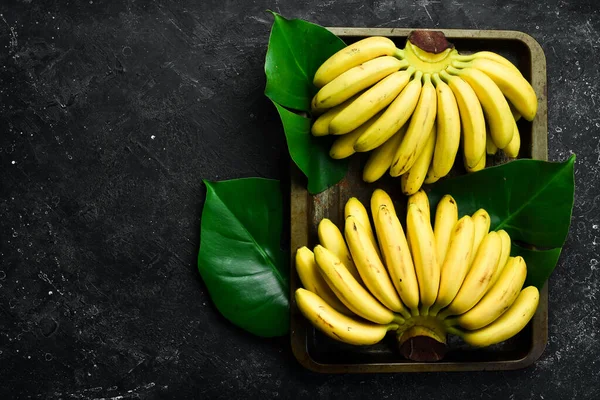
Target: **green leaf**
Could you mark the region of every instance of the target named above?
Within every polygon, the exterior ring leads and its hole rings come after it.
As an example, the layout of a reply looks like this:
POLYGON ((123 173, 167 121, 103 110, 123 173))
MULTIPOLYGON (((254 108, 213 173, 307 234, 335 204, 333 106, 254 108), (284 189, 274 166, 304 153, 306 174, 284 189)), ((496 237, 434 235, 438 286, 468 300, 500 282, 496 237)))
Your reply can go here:
POLYGON ((308 191, 312 194, 319 193, 336 184, 344 177, 348 169, 348 160, 334 160, 328 155, 333 139, 329 137, 315 137, 310 133, 311 121, 309 117, 311 100, 317 90, 312 82, 315 72, 326 59, 345 46, 344 42, 325 28, 299 19, 288 20, 276 13, 272 13, 275 17, 269 40, 265 63, 266 85, 265 94, 275 104, 284 128, 289 154, 294 162, 308 179, 308 191))
POLYGON ((258 336, 269 337, 285 335, 289 328, 289 303, 288 298, 289 280, 286 255, 280 248, 282 224, 282 199, 279 181, 261 178, 246 178, 219 182, 203 181, 208 189, 201 219, 201 239, 198 257, 198 269, 208 289, 210 296, 220 313, 234 324, 258 336))
POLYGON ((332 142, 332 138, 323 137, 319 138, 315 137, 309 133, 311 123, 310 119, 303 117, 284 108, 276 103, 274 104, 279 114, 283 124, 290 155, 295 163, 308 179, 308 191, 312 194, 318 193, 341 180, 345 176, 348 167, 348 163, 347 159, 341 160, 334 160, 329 156, 328 151, 332 142))
POLYGON ((275 19, 272 27, 266 56, 265 69, 267 81, 265 91, 265 95, 275 102, 290 109, 310 112, 310 102, 317 90, 312 81, 315 73, 321 64, 334 53, 345 47, 345 43, 339 38, 324 27, 298 19, 286 19, 277 13, 273 13, 275 19))
POLYGON ((512 161, 505 164, 488 168, 478 172, 440 181, 431 186, 429 197, 433 208, 446 192, 454 197, 459 207, 459 215, 472 214, 479 208, 483 208, 491 215, 491 230, 505 229, 513 241, 514 254, 523 256, 528 266, 528 273, 532 274, 531 279, 540 289, 553 270, 568 233, 570 225, 574 198, 574 169, 575 155, 564 162, 553 162, 525 159, 512 161), (516 243, 526 244, 530 249, 520 246, 516 243))

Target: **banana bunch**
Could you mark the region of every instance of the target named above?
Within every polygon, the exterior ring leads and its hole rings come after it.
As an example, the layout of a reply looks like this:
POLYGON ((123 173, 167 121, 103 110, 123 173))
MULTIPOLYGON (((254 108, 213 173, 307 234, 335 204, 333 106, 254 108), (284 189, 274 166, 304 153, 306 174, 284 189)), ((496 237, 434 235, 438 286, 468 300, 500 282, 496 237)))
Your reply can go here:
POLYGON ((379 342, 390 332, 394 332, 401 348, 411 338, 422 335, 445 346, 447 333, 461 337, 467 344, 477 347, 489 346, 509 339, 523 329, 535 314, 539 300, 539 291, 533 286, 523 288, 527 272, 526 264, 522 257, 510 257, 511 238, 504 230, 490 231, 490 217, 484 209, 459 218, 457 202, 449 195, 443 196, 436 208, 432 224, 428 196, 421 190, 408 198, 405 228, 401 223, 391 198, 383 189, 375 189, 370 200, 370 215, 364 205, 354 196, 346 202, 342 230, 326 217, 318 223, 318 243, 312 250, 305 246, 298 249, 295 255, 295 267, 302 285, 294 294, 297 307, 313 326, 335 340, 355 345, 371 345, 379 342))
POLYGON ((458 156, 468 173, 485 168, 486 154, 495 154, 501 149, 510 159, 518 156, 521 144, 519 130, 516 122, 520 117, 531 122, 536 115, 538 104, 536 93, 530 84, 509 60, 494 52, 482 51, 467 55, 458 53, 441 32, 415 31, 408 37, 404 49, 397 48, 391 39, 379 36, 368 37, 349 45, 331 56, 316 71, 313 81, 318 90, 311 103, 311 110, 314 117, 311 132, 314 136, 337 135, 330 149, 330 156, 335 159, 347 158, 358 152, 371 152, 362 173, 364 182, 375 182, 387 172, 393 177, 401 177, 402 191, 408 195, 416 193, 424 183, 432 183, 449 174, 458 156))

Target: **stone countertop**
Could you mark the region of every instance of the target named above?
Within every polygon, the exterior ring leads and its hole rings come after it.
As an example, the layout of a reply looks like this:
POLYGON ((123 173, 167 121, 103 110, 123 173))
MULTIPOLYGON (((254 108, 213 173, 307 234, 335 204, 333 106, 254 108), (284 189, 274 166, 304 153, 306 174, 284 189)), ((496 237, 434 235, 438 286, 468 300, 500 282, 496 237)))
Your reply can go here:
POLYGON ((600 398, 599 364, 600 228, 600 85, 600 8, 594 0, 533 2, 529 1, 313 1, 120 1, 43 2, 7 0, 0 5, 0 335, 0 398, 86 399, 231 398, 414 398, 585 399, 600 398), (288 179, 288 154, 277 113, 264 94, 264 59, 272 18, 267 9, 327 26, 493 29, 521 30, 536 38, 546 53, 548 73, 549 160, 562 161, 576 153, 576 191, 571 230, 558 265, 549 283, 549 342, 541 358, 529 369, 507 372, 371 375, 317 375, 301 368, 292 355, 288 337, 260 340, 233 326, 217 312, 196 269, 200 219, 205 192, 201 179, 216 180, 254 176, 288 179))

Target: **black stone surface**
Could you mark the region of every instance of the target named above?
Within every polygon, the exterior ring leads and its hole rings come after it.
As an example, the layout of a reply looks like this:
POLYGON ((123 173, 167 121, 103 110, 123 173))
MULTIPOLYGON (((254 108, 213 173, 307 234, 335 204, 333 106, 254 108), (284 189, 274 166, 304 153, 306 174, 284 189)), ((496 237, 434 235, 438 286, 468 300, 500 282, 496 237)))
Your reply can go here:
POLYGON ((4 0, 0 5, 0 399, 267 398, 599 399, 600 260, 600 86, 600 6, 594 0, 568 1, 347 1, 164 1, 70 1, 4 0), (272 18, 265 9, 329 26, 512 29, 529 33, 542 44, 548 61, 549 127, 549 160, 562 160, 576 152, 576 198, 571 232, 550 284, 549 343, 541 359, 531 368, 510 372, 330 376, 313 374, 301 368, 290 353, 289 338, 258 339, 231 325, 216 311, 196 270, 200 217, 205 191, 201 181, 256 176, 286 179, 288 156, 280 125, 271 104, 264 96, 264 57, 272 18))

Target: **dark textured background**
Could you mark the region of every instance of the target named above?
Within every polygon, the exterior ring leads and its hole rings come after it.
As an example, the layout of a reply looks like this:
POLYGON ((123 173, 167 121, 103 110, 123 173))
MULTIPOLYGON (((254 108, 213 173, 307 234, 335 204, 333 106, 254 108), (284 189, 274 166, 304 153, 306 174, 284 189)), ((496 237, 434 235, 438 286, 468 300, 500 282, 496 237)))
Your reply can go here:
POLYGON ((600 399, 598 372, 600 368, 599 320, 600 178, 600 86, 600 12, 596 1, 347 1, 214 1, 50 1, 1 1, 0 15, 0 398, 68 399, 197 398, 277 397, 282 398, 418 398, 600 399), (540 360, 531 368, 513 372, 422 375, 324 376, 303 371, 292 356, 288 337, 268 340, 256 338, 231 325, 217 313, 196 270, 200 217, 205 191, 200 181, 255 176, 286 179, 288 157, 279 121, 263 93, 265 82, 263 64, 272 17, 264 11, 270 8, 288 17, 298 17, 327 26, 513 29, 527 32, 539 41, 547 56, 549 85, 549 159, 557 162, 576 152, 576 195, 571 233, 550 284, 549 343, 540 360))

